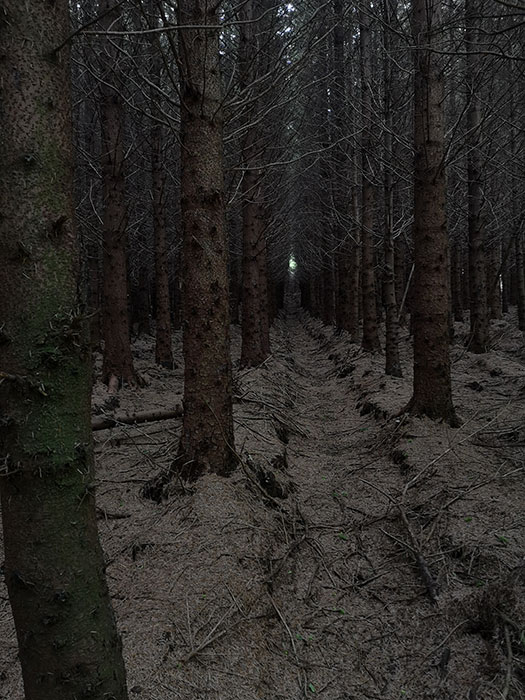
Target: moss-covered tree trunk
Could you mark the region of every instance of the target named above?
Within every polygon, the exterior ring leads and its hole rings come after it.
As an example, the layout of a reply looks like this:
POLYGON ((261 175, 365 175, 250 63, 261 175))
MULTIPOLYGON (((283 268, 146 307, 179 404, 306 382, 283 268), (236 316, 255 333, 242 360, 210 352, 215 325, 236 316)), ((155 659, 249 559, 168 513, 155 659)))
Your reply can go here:
POLYGON ((183 471, 193 478, 205 469, 226 476, 234 469, 232 399, 232 376, 229 343, 229 287, 227 271, 227 238, 225 217, 222 124, 222 91, 219 61, 219 24, 216 11, 206 0, 178 0, 179 23, 185 28, 179 31, 181 110, 181 201, 183 236, 183 348, 185 366, 184 415, 180 449, 183 471))
POLYGON ((98 539, 94 499, 93 454, 90 423, 90 353, 88 333, 77 289, 78 251, 74 225, 69 57, 67 48, 53 54, 53 49, 70 31, 67 0, 32 3, 30 14, 25 4, 12 0, 2 1, 2 29, 0 36, 2 103, 0 153, 0 239, 4 257, 0 272, 0 323, 3 341, 0 347, 0 393, 2 420, 0 436, 1 467, 0 486, 5 552, 5 575, 17 634, 26 700, 71 700, 75 698, 127 698, 121 648, 104 576, 104 561, 98 539))

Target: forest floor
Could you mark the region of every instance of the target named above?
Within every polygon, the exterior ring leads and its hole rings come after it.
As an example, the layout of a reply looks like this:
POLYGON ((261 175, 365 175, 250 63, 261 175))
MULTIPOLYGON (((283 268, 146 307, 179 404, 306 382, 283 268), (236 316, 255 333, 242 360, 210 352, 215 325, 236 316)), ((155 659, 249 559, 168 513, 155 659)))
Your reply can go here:
MULTIPOLYGON (((411 350, 407 331, 402 329, 403 379, 383 375, 384 356, 365 354, 348 339, 297 311, 276 321, 272 330, 273 354, 259 369, 235 371, 236 447, 244 463, 229 480, 207 475, 194 484, 173 484, 173 493, 159 504, 140 496, 142 486, 170 464, 177 446, 180 419, 96 432, 99 529, 108 563, 107 575, 123 640, 131 698, 147 700, 291 700, 320 697, 329 700, 409 699, 492 700, 525 698, 525 356, 522 337, 509 317, 492 323, 493 349, 481 357, 465 351, 466 326, 458 323, 452 351, 454 400, 463 425, 457 429, 400 414, 411 394, 411 350)), ((174 338, 179 367, 171 371, 154 366, 152 338, 135 341, 136 364, 148 384, 141 389, 122 389, 114 407, 99 383, 94 390, 94 411, 133 412, 174 407, 183 398, 180 336, 174 338)), ((0 587, 0 699, 23 700, 14 632, 5 589, 0 587)), ((233 328, 233 363, 238 364, 240 332, 233 328)))

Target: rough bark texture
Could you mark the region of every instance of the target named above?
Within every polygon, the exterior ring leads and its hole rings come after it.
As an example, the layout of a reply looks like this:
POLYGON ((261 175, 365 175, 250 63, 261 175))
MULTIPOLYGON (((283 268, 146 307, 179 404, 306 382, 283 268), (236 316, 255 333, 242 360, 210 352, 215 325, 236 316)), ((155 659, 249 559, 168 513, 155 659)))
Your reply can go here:
POLYGON ((372 134, 372 120, 373 120, 371 91, 372 87, 372 60, 370 40, 370 20, 367 12, 363 11, 360 14, 360 48, 362 105, 364 122, 363 129, 361 158, 363 171, 361 213, 361 281, 363 325, 362 348, 367 351, 376 351, 381 349, 378 332, 374 263, 374 243, 373 239, 375 196, 374 175, 371 162, 374 146, 372 134))
POLYGON ((1 468, 0 485, 5 554, 5 575, 17 634, 26 700, 70 700, 74 698, 127 698, 121 648, 104 576, 104 561, 97 534, 94 495, 94 466, 90 424, 90 351, 87 325, 78 291, 78 249, 74 224, 69 54, 66 48, 54 55, 53 49, 70 31, 67 1, 32 3, 30 14, 24 3, 3 0, 0 40, 2 100, 0 154, 0 240, 4 256, 0 274, 0 316, 4 342, 0 347, 0 391, 2 422, 0 437, 1 468))
POLYGON ((432 51, 440 21, 441 0, 413 0, 412 22, 415 48, 414 138, 415 154, 414 195, 414 220, 415 272, 413 306, 414 348, 414 382, 413 395, 409 405, 410 412, 444 420, 455 426, 457 421, 452 401, 449 344, 449 294, 448 241, 445 210, 444 136, 443 113, 444 79, 439 63, 439 57, 432 51))
POLYGON ((468 341, 469 350, 475 353, 487 352, 489 340, 489 331, 487 301, 487 290, 485 261, 485 234, 482 218, 482 161, 480 148, 481 106, 479 95, 479 58, 475 53, 478 49, 477 40, 478 36, 476 0, 466 0, 465 9, 466 28, 465 37, 467 56, 467 76, 466 74, 468 104, 467 115, 468 151, 467 155, 469 264, 470 298, 470 333, 468 341))
MULTIPOLYGON (((102 134, 102 169, 104 206, 103 219, 103 323, 104 354, 102 378, 113 390, 123 381, 133 384, 137 381, 131 353, 128 311, 128 291, 126 249, 127 239, 127 216, 125 198, 123 123, 123 108, 117 64, 119 55, 115 46, 116 37, 111 37, 111 41, 101 39, 100 64, 104 80, 101 84, 101 99, 100 114, 102 134)), ((107 12, 101 22, 101 29, 120 28, 119 8, 107 12)), ((114 0, 100 0, 99 10, 106 11, 112 7, 114 0)))
POLYGON ((183 351, 185 364, 184 413, 180 450, 185 473, 193 478, 206 469, 222 475, 230 474, 235 465, 232 408, 232 377, 229 344, 229 287, 227 271, 227 238, 225 220, 222 127, 222 93, 218 46, 219 26, 215 10, 204 0, 180 0, 178 6, 179 24, 210 28, 183 29, 179 31, 181 98, 181 202, 183 233, 183 351))

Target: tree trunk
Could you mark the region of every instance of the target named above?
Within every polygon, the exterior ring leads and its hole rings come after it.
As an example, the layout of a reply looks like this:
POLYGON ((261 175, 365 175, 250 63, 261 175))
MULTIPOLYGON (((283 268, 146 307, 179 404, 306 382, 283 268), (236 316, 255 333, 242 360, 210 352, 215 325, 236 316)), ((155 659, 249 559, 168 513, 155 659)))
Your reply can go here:
MULTIPOLYGON (((102 74, 100 115, 102 135, 102 170, 104 207, 103 218, 103 328, 104 350, 102 379, 113 391, 124 381, 134 385, 137 381, 131 352, 128 311, 128 292, 126 251, 127 239, 127 216, 125 199, 123 103, 121 93, 122 83, 118 62, 120 56, 115 45, 116 37, 101 39, 102 45, 99 57, 99 63, 102 74)), ((117 30, 121 27, 119 7, 112 10, 113 0, 100 0, 99 10, 107 11, 100 23, 102 31, 110 29, 117 30)))
POLYGON ((183 348, 185 366, 184 381, 184 414, 179 463, 183 475, 196 479, 204 469, 225 476, 231 473, 235 465, 232 406, 232 375, 229 342, 229 285, 227 271, 227 242, 223 169, 222 110, 222 88, 219 61, 219 24, 215 8, 203 0, 178 0, 178 19, 181 26, 192 25, 179 31, 181 111, 181 200, 183 239, 183 348))
POLYGON ((270 282, 268 274, 267 257, 267 247, 265 227, 266 221, 263 221, 264 226, 260 246, 260 252, 258 257, 259 269, 259 278, 261 289, 259 301, 260 303, 260 329, 261 341, 260 339, 261 351, 265 358, 269 356, 271 352, 270 341, 270 328, 271 324, 270 313, 270 293, 269 288, 270 282))
POLYGON ((448 241, 445 210, 444 123, 443 113, 444 79, 437 54, 431 50, 436 47, 436 33, 439 29, 441 14, 441 0, 413 0, 412 11, 415 68, 414 119, 415 170, 414 177, 414 241, 415 245, 414 316, 414 378, 413 395, 408 408, 413 413, 443 420, 455 426, 457 421, 452 401, 449 346, 449 294, 448 241))
MULTIPOLYGON (((151 156, 152 174, 154 253, 155 263, 155 313, 156 327, 155 350, 155 362, 162 367, 173 368, 173 363, 171 332, 168 254, 168 240, 165 217, 165 188, 166 178, 163 160, 164 151, 163 144, 163 129, 160 122, 154 122, 151 130, 152 148, 151 156)), ((162 69, 162 60, 161 48, 158 34, 152 34, 151 45, 153 56, 153 81, 155 86, 161 87, 162 69)), ((152 115, 154 119, 157 111, 157 104, 160 97, 157 91, 151 87, 151 99, 152 115)), ((152 1, 151 6, 152 15, 155 16, 155 5, 152 1)))
POLYGON ((97 243, 90 243, 87 247, 87 310, 90 317, 90 336, 92 349, 99 352, 101 345, 101 326, 100 281, 99 247, 97 243))
POLYGON ((238 325, 240 322, 241 285, 241 262, 240 257, 233 252, 230 252, 229 265, 230 289, 230 311, 231 323, 238 325))
POLYGON ((467 55, 467 73, 466 77, 468 97, 467 118, 468 147, 467 158, 468 197, 469 270, 470 292, 470 334, 467 342, 469 350, 475 353, 484 353, 488 350, 489 336, 485 258, 485 233, 482 221, 482 162, 480 148, 481 108, 478 90, 479 57, 475 55, 478 40, 476 0, 465 0, 465 15, 466 23, 465 40, 467 55))
POLYGON ((459 241, 457 241, 452 244, 451 253, 451 290, 452 310, 454 321, 463 322, 462 278, 462 253, 459 241))
POLYGON ((392 224, 393 204, 393 193, 391 179, 387 176, 385 187, 386 216, 384 242, 384 262, 385 266, 384 285, 384 295, 386 318, 385 373, 391 376, 402 377, 402 373, 399 352, 399 344, 398 340, 399 334, 398 311, 395 291, 394 248, 392 224))
POLYGON ((335 145, 332 150, 333 154, 333 172, 337 175, 332 180, 333 200, 335 209, 334 215, 333 239, 337 251, 334 262, 336 267, 335 324, 338 330, 351 331, 351 316, 352 292, 351 287, 352 243, 345 225, 346 214, 349 208, 347 200, 346 154, 344 145, 345 125, 345 95, 346 91, 345 68, 344 29, 343 4, 342 0, 334 0, 334 25, 333 36, 334 58, 334 77, 331 87, 331 104, 335 145))
POLYGON ((399 331, 398 312, 396 296, 395 273, 394 234, 393 230, 394 222, 394 186, 391 169, 395 159, 392 136, 393 124, 391 99, 393 87, 390 28, 397 5, 390 6, 390 2, 385 2, 385 9, 386 13, 385 18, 386 25, 383 31, 384 46, 385 50, 384 65, 385 95, 384 101, 385 135, 385 169, 384 192, 385 216, 384 249, 384 267, 383 290, 385 313, 386 339, 385 346, 385 373, 392 376, 401 377, 402 373, 399 355, 399 331))
POLYGON ((394 242, 394 257, 395 285, 396 300, 398 304, 398 322, 400 326, 406 324, 407 318, 407 313, 406 300, 403 304, 407 282, 407 262, 410 262, 409 258, 410 254, 407 246, 404 240, 401 236, 397 236, 394 242))
POLYGON ((262 135, 259 123, 259 101, 256 94, 259 89, 256 81, 259 63, 261 59, 258 43, 259 16, 260 8, 256 0, 248 0, 241 6, 240 15, 243 22, 240 26, 239 72, 241 93, 251 103, 245 116, 246 130, 242 145, 242 158, 244 170, 242 182, 243 274, 241 367, 257 366, 269 355, 269 329, 267 312, 266 247, 261 163, 263 150, 262 135))
POLYGON ((363 325, 362 348, 367 351, 373 352, 381 349, 378 333, 374 263, 374 243, 373 239, 375 196, 374 174, 371 160, 373 156, 374 145, 372 133, 372 76, 370 30, 370 20, 366 11, 360 11, 360 47, 362 104, 364 124, 363 128, 361 160, 363 173, 361 212, 361 281, 363 325))
POLYGON ((150 287, 148 276, 148 270, 145 265, 141 265, 138 272, 138 278, 135 284, 130 284, 132 290, 131 299, 131 323, 133 334, 137 336, 147 335, 151 335, 151 324, 150 320, 151 316, 150 287))
POLYGON ((490 246, 486 265, 487 295, 487 302, 490 319, 500 319, 502 312, 501 285, 501 246, 498 240, 490 246))
POLYGON ((91 367, 88 325, 78 313, 82 303, 78 290, 78 250, 74 222, 69 49, 53 50, 70 32, 67 0, 32 4, 30 13, 23 3, 5 0, 2 4, 3 27, 0 36, 2 103, 0 151, 0 240, 4 256, 0 274, 0 315, 5 343, 0 346, 2 425, 0 444, 2 467, 0 489, 5 555, 5 576, 15 624, 26 700, 69 700, 90 695, 126 700, 127 694, 121 648, 104 575, 104 560, 98 538, 94 497, 94 463, 90 424, 91 367))
POLYGON ((518 234, 515 238, 515 257, 516 279, 517 293, 516 295, 518 315, 518 326, 520 331, 525 331, 525 265, 523 249, 523 242, 520 236, 518 234))

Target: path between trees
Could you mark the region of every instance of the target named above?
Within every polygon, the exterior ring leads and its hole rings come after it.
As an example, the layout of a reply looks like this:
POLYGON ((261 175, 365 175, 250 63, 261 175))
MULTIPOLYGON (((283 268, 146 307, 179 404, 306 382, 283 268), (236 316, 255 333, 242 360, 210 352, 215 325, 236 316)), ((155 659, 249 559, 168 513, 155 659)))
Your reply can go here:
MULTIPOLYGON (((402 338, 403 379, 383 377, 383 356, 365 354, 345 338, 298 312, 278 321, 272 330, 273 354, 259 369, 235 371, 236 446, 245 463, 229 480, 209 475, 192 485, 173 484, 171 495, 159 505, 140 496, 141 486, 171 462, 178 440, 180 419, 94 432, 98 466, 99 527, 107 561, 107 574, 123 639, 131 697, 152 699, 293 700, 320 696, 328 700, 418 698, 497 700, 522 697, 524 657, 519 636, 525 624, 525 588, 522 557, 525 549, 523 517, 525 445, 523 400, 525 373, 510 324, 500 327, 499 347, 482 358, 464 352, 461 326, 452 352, 456 398, 464 424, 458 431, 429 421, 394 417, 409 398, 411 357, 407 337, 402 338)), ((149 383, 136 391, 125 389, 106 411, 128 413, 163 411, 181 402, 182 362, 176 355, 176 370, 155 367, 151 339, 135 341, 136 366, 149 383)), ((15 637, 4 593, 0 602, 0 698, 22 700, 15 637)), ((97 385, 94 396, 95 412, 108 403, 106 389, 97 385)), ((238 329, 232 328, 234 364, 239 353, 238 329)))

